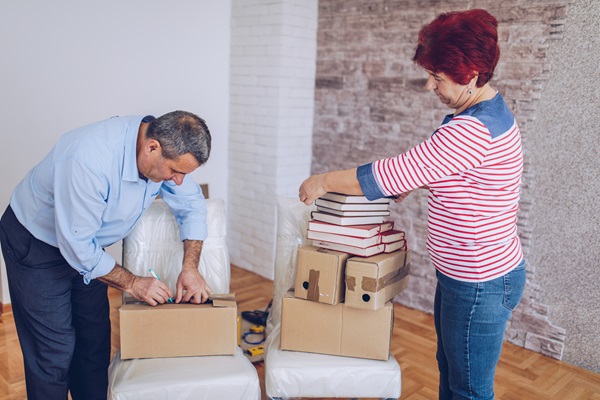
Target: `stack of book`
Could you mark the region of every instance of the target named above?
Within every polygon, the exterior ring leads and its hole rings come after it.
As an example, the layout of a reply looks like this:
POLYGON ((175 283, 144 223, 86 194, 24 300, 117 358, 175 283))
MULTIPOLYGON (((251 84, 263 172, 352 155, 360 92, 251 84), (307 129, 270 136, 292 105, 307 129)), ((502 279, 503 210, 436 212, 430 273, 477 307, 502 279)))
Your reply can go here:
POLYGON ((370 201, 364 196, 354 196, 335 193, 327 193, 314 201, 317 211, 312 213, 312 219, 343 226, 370 224, 382 224, 390 214, 389 207, 390 199, 386 198, 370 201))
POLYGON ((395 230, 393 221, 385 221, 390 214, 389 209, 390 200, 386 198, 373 201, 369 201, 365 196, 353 196, 334 193, 327 193, 315 201, 318 210, 312 213, 308 228, 308 239, 312 240, 314 246, 339 251, 358 256, 367 257, 382 253, 389 253, 400 250, 407 251, 407 246, 404 231, 395 230))

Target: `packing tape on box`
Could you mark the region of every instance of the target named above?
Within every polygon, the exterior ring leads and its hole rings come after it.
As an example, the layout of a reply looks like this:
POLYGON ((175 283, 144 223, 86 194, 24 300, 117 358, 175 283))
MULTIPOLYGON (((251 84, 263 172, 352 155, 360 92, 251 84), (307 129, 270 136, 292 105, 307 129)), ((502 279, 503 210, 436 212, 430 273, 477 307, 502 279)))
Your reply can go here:
POLYGON ((390 273, 384 276, 377 279, 367 277, 363 277, 361 285, 362 290, 366 292, 371 292, 375 293, 388 286, 400 281, 404 278, 409 275, 409 269, 410 264, 408 264, 401 269, 390 273))
POLYGON ((318 302, 320 297, 319 282, 320 274, 319 270, 310 269, 309 272, 309 285, 307 293, 307 299, 309 300, 318 302))
POLYGON ((347 275, 346 278, 346 290, 353 291, 355 290, 356 284, 356 277, 347 275))
MULTIPOLYGON (((363 277, 361 283, 361 290, 368 292, 376 292, 387 286, 397 282, 405 277, 409 274, 410 265, 409 252, 404 252, 404 258, 402 262, 403 267, 388 274, 383 277, 377 278, 373 278, 363 277)), ((357 284, 355 276, 350 275, 346 275, 346 290, 351 291, 355 291, 357 284)))

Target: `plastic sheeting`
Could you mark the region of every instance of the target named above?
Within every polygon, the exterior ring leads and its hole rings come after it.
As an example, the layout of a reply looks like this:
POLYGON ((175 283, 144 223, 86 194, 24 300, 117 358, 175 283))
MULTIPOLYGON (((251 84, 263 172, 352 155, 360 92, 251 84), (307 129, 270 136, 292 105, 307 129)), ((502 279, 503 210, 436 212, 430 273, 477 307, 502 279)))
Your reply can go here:
POLYGON ((118 352, 109 367, 109 379, 108 400, 253 400, 260 400, 261 396, 259 380, 255 368, 243 354, 240 348, 234 356, 216 356, 121 360, 118 352))
POLYGON ((265 344, 265 383, 267 396, 273 398, 326 397, 348 397, 399 398, 401 390, 401 372, 399 364, 391 353, 388 361, 383 361, 280 350, 281 308, 283 295, 290 289, 294 288, 298 248, 310 242, 306 237, 308 222, 315 206, 307 207, 296 198, 279 198, 277 214, 278 220, 275 261, 274 282, 274 295, 272 307, 267 320, 267 330, 268 334, 265 344))
MULTIPOLYGON (((151 276, 149 268, 153 269, 175 294, 177 279, 181 270, 183 258, 183 243, 180 239, 179 225, 166 203, 160 199, 156 199, 146 211, 135 226, 132 231, 123 241, 123 266, 138 276, 151 276)), ((203 245, 199 268, 202 275, 214 293, 228 293, 230 280, 229 257, 226 244, 226 215, 223 199, 206 199, 208 235, 203 245)))
MULTIPOLYGON (((109 368, 109 379, 108 400, 176 400, 261 400, 261 391, 256 369, 239 348, 234 356, 210 356, 121 360, 119 351, 115 354, 109 368)), ((174 291, 183 260, 183 245, 179 236, 179 226, 165 202, 157 198, 150 206, 124 242, 123 254, 125 267, 137 275, 150 277, 149 268, 153 269, 174 291)), ((226 217, 223 199, 207 199, 207 214, 208 237, 204 240, 199 269, 214 293, 229 293, 230 267, 226 239, 226 217)))

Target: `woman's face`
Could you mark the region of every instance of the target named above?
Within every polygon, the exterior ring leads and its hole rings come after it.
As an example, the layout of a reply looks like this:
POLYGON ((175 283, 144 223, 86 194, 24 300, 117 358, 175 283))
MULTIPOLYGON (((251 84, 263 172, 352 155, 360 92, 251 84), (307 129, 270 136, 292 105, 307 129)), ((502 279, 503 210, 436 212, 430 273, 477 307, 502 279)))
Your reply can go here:
POLYGON ((443 104, 447 105, 450 108, 461 111, 467 108, 466 106, 471 96, 468 93, 471 82, 467 85, 462 85, 455 82, 449 77, 442 72, 435 73, 426 69, 428 74, 427 83, 426 81, 425 90, 429 91, 433 90, 443 104))

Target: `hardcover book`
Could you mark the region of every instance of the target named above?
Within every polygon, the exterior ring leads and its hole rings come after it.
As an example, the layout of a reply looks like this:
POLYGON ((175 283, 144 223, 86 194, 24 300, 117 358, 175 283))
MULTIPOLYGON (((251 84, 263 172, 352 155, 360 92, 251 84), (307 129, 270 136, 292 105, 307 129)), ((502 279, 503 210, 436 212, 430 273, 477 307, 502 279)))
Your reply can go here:
POLYGON ((364 248, 379 244, 381 243, 381 237, 377 235, 369 237, 359 237, 347 236, 331 233, 312 231, 309 230, 307 234, 307 238, 312 240, 332 242, 335 243, 344 244, 360 248, 364 248))
POLYGON ((321 199, 334 201, 340 203, 371 203, 369 204, 378 203, 384 203, 389 204, 391 199, 386 198, 382 198, 375 200, 368 200, 365 196, 357 195, 349 195, 338 193, 332 192, 328 192, 320 197, 321 199))
POLYGON ((389 216, 391 211, 387 210, 365 211, 352 211, 338 210, 321 206, 317 206, 317 211, 323 212, 340 216, 352 217, 363 216, 389 216))
POLYGON ((384 216, 363 216, 359 217, 341 216, 316 211, 311 214, 312 219, 320 221, 343 226, 354 225, 375 224, 379 224, 384 222, 384 216))
POLYGON ((318 232, 332 233, 349 236, 360 237, 364 238, 371 237, 380 233, 393 229, 393 221, 388 221, 378 224, 359 225, 351 226, 342 226, 319 221, 312 220, 308 222, 308 230, 318 232))
POLYGON ((384 248, 383 252, 386 253, 391 253, 400 250, 404 251, 408 251, 407 243, 405 239, 403 239, 398 241, 389 243, 385 243, 383 244, 384 248))
POLYGON ((329 208, 342 211, 387 211, 389 208, 389 202, 383 203, 341 203, 324 199, 322 198, 317 198, 314 203, 318 206, 329 208))
POLYGON ((395 242, 400 240, 405 239, 405 232, 397 230, 392 229, 385 232, 382 232, 382 243, 388 243, 395 242))
POLYGON ((384 252, 386 244, 379 244, 372 246, 364 248, 356 247, 343 244, 323 241, 313 240, 313 246, 319 247, 325 249, 338 251, 354 255, 363 257, 367 257, 375 255, 384 252))

